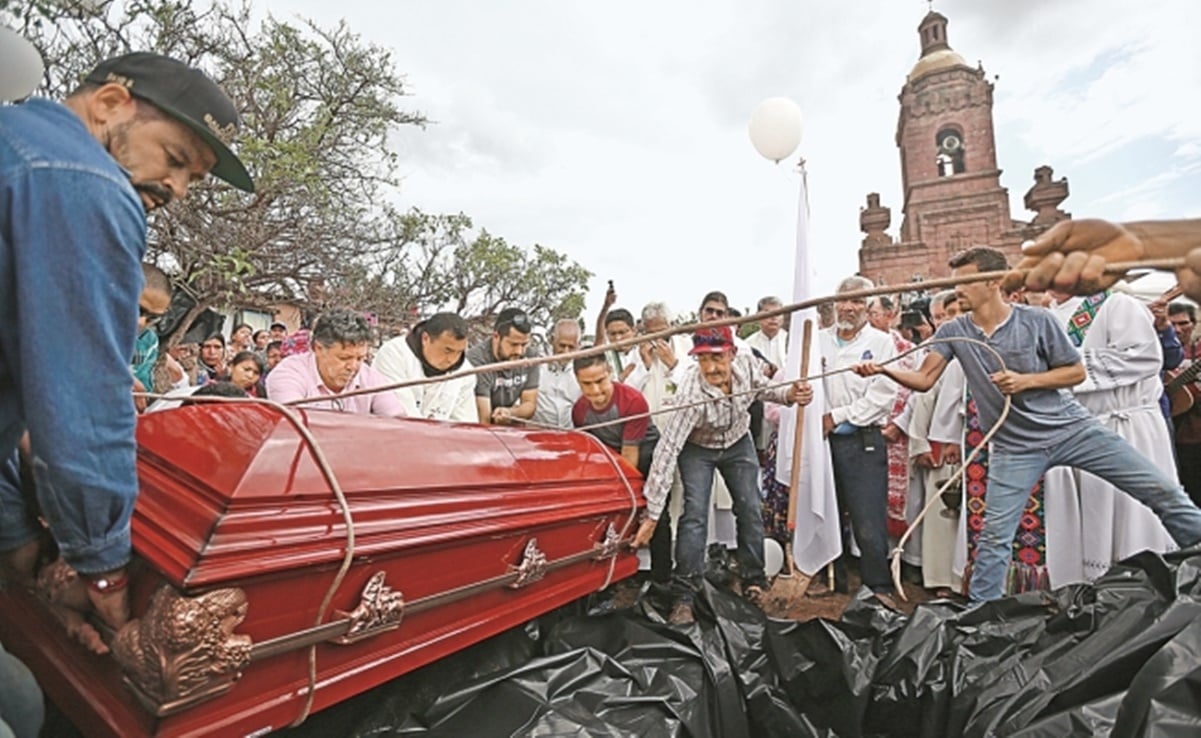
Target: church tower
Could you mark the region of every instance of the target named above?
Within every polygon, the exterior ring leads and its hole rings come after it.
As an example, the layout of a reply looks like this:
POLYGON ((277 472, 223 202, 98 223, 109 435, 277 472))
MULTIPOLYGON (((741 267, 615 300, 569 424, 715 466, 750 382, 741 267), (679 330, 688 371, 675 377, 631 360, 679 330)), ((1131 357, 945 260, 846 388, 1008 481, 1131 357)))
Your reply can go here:
MULTIPOLYGON (((860 251, 861 273, 890 285, 948 275, 947 258, 972 245, 998 246, 1016 258, 1020 242, 1042 228, 1011 219, 1008 190, 1001 186, 993 124, 993 87, 980 64, 973 68, 949 45, 946 16, 931 10, 917 27, 922 50, 899 95, 900 108, 894 141, 899 149, 904 202, 899 244, 884 232, 890 221, 889 209, 879 205, 879 196, 873 193, 860 214, 861 227, 867 235, 860 251)), ((1062 189, 1066 198, 1066 180, 1054 184, 1062 189)), ((1046 196, 1034 198, 1042 204, 1046 196)))

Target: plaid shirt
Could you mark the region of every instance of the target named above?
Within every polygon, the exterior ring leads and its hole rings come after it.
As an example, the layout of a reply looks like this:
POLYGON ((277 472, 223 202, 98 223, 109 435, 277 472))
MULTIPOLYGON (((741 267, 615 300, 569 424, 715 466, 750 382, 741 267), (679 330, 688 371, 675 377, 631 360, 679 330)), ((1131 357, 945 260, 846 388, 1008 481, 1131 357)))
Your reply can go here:
POLYGON ((672 482, 678 455, 685 442, 712 449, 727 449, 749 432, 749 407, 757 398, 786 405, 789 385, 767 388, 769 380, 756 370, 752 356, 739 352, 733 361, 731 379, 731 395, 727 395, 720 389, 709 384, 695 367, 688 367, 675 395, 664 404, 679 406, 706 400, 705 404, 670 412, 662 426, 662 432, 644 488, 649 518, 658 520, 663 511, 672 482), (760 389, 754 394, 739 394, 752 389, 760 389))

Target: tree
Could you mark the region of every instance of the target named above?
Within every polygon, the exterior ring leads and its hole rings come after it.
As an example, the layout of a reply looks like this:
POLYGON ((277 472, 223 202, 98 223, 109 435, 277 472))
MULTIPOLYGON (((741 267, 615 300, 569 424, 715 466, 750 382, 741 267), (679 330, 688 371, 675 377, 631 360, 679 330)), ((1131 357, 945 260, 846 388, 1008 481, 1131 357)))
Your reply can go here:
POLYGON ((133 50, 152 49, 190 62, 207 70, 230 95, 243 115, 238 151, 256 178, 256 194, 247 195, 207 179, 196 187, 187 204, 169 207, 151 217, 149 259, 172 266, 197 302, 195 313, 214 303, 260 304, 303 298, 312 279, 327 278, 394 243, 389 208, 379 206, 381 192, 398 187, 394 155, 386 147, 388 133, 397 125, 424 125, 424 117, 397 107, 407 90, 387 51, 364 42, 342 25, 326 30, 309 23, 300 28, 268 17, 255 28, 248 5, 216 3, 202 10, 175 0, 135 0, 123 3, 42 2, 6 4, 3 9, 41 49, 43 58, 57 60, 47 71, 46 91, 62 96, 101 58, 133 50))
POLYGON ((537 244, 527 251, 483 230, 476 231, 472 220, 464 214, 432 215, 413 209, 397 217, 395 247, 378 252, 370 262, 360 265, 358 273, 344 274, 326 290, 329 301, 355 305, 377 312, 386 322, 398 322, 412 315, 424 316, 441 309, 451 310, 481 323, 488 323, 503 308, 511 305, 523 308, 537 324, 550 326, 556 318, 577 317, 583 311, 585 291, 592 273, 564 255, 537 244))
POLYGON ((244 119, 236 147, 256 179, 256 192, 250 196, 208 179, 194 187, 188 202, 157 211, 150 220, 149 259, 175 272, 197 304, 179 330, 208 305, 233 304, 262 307, 283 301, 306 301, 318 286, 327 299, 392 316, 447 303, 462 310, 490 314, 501 301, 528 304, 535 314, 560 315, 582 307, 582 288, 590 274, 561 255, 537 245, 530 255, 483 231, 466 241, 472 226, 466 215, 440 216, 398 211, 388 202, 400 186, 396 156, 388 147, 388 137, 398 126, 427 124, 423 115, 398 106, 408 91, 387 50, 364 41, 342 24, 327 30, 307 21, 295 26, 268 16, 256 25, 249 5, 220 0, 197 8, 185 0, 0 0, 0 19, 31 39, 49 61, 43 93, 64 97, 100 59, 134 50, 155 50, 193 63, 209 72, 233 99, 244 119))

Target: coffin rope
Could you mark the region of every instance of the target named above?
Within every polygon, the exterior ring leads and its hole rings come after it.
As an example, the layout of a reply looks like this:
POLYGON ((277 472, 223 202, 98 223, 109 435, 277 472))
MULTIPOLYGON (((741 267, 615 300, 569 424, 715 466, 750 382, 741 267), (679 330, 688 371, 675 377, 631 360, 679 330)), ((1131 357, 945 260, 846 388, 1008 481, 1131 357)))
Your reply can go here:
MULTIPOLYGON (((322 626, 333 598, 353 563, 355 550, 355 525, 349 504, 328 460, 316 439, 295 409, 280 403, 260 398, 232 398, 212 396, 204 396, 189 399, 194 402, 249 403, 268 406, 279 412, 296 430, 335 497, 342 515, 346 530, 346 546, 340 567, 327 589, 317 613, 314 626, 322 626)), ((290 726, 294 727, 303 723, 310 714, 315 695, 316 675, 316 644, 309 645, 306 698, 300 713, 290 726)), ((166 395, 141 393, 150 398, 162 398, 166 395)))
MULTIPOLYGON (((260 404, 276 409, 294 427, 337 500, 346 528, 346 543, 341 565, 326 591, 315 618, 314 629, 318 629, 323 625, 333 598, 340 587, 354 560, 355 548, 355 524, 348 501, 320 444, 294 408, 268 399, 209 396, 200 396, 189 401, 201 403, 260 404)), ((314 640, 308 647, 308 668, 305 703, 291 726, 296 727, 303 723, 311 712, 315 696, 316 676, 316 651, 319 640, 314 640)), ((617 539, 620 543, 625 540, 637 516, 638 500, 632 486, 620 466, 610 454, 604 454, 626 489, 630 504, 630 513, 617 539)), ((611 584, 618 556, 608 555, 609 564, 605 579, 599 590, 607 588, 611 584)), ((147 398, 160 398, 166 395, 139 393, 147 398)), ((593 442, 600 445, 595 436, 587 435, 593 442)))
MULTIPOLYGON (((457 378, 502 370, 524 368, 553 362, 558 363, 632 347, 647 341, 668 338, 675 335, 694 332, 699 324, 685 324, 615 342, 601 344, 568 353, 498 362, 433 377, 424 377, 340 394, 344 398, 449 381, 457 378)), ((747 316, 721 319, 704 323, 704 327, 737 326, 773 317, 788 315, 801 310, 846 299, 855 299, 894 294, 903 289, 897 285, 887 285, 809 299, 747 316)), ((985 281, 1001 280, 1010 275, 1023 273, 1029 270, 999 270, 930 280, 906 285, 908 289, 916 285, 927 290, 985 281)), ((1105 274, 1124 274, 1128 271, 1146 269, 1173 270, 1186 267, 1183 258, 1114 262, 1104 268, 1105 274)), ((328 397, 313 397, 291 401, 288 405, 297 406, 328 401, 328 397)), ((141 396, 158 399, 161 395, 135 394, 141 396)))
MULTIPOLYGON (((937 501, 941 502, 941 494, 960 481, 969 464, 982 452, 1007 419, 1012 403, 1012 397, 1005 394, 1003 407, 997 421, 988 431, 979 444, 960 465, 960 469, 943 483, 910 524, 890 554, 890 564, 895 590, 903 600, 907 600, 901 580, 901 556, 905 545, 937 501)), ((813 381, 852 370, 848 367, 783 382, 772 383, 760 388, 725 395, 721 398, 707 399, 601 422, 575 429, 580 432, 627 422, 633 419, 665 414, 711 403, 734 397, 759 393, 765 389, 787 386, 796 381, 813 381)), ((883 366, 899 361, 907 356, 926 349, 930 344, 959 342, 976 345, 990 352, 998 362, 1003 372, 1007 367, 998 352, 986 343, 975 339, 964 337, 948 337, 937 339, 930 339, 879 364, 883 366)), ((524 424, 557 430, 556 428, 531 421, 518 419, 524 424)))
MULTIPOLYGON (((314 436, 291 408, 267 399, 204 397, 193 400, 208 402, 249 402, 268 405, 280 412, 296 429, 338 501, 347 530, 345 552, 341 566, 327 590, 317 614, 315 626, 321 626, 332 600, 354 560, 354 522, 349 505, 332 469, 314 436)), ((645 341, 666 338, 695 330, 696 325, 680 325, 657 332, 564 354, 496 363, 437 377, 429 377, 346 393, 348 397, 440 382, 459 377, 511 368, 521 368, 551 362, 562 362, 635 346, 645 341)), ((894 584, 899 595, 904 598, 900 577, 900 557, 902 548, 943 492, 962 477, 963 471, 1005 422, 1011 406, 1011 397, 1007 395, 1001 415, 977 448, 961 465, 959 472, 947 480, 910 525, 890 555, 894 584)), ((841 300, 863 298, 897 292, 895 287, 884 286, 810 299, 743 317, 723 319, 706 323, 706 327, 737 326, 841 300)), ((994 271, 921 282, 923 288, 931 289, 1006 278, 1012 271, 994 271)), ((1110 264, 1104 271, 1108 274, 1122 274, 1132 269, 1148 268, 1169 270, 1183 267, 1183 259, 1165 259, 1110 264)), ((306 700, 292 726, 300 725, 308 718, 315 696, 316 672, 316 643, 309 648, 306 700)), ((966 338, 932 339, 925 343, 960 341, 978 344, 993 353, 1004 371, 1005 366, 996 352, 985 343, 966 338)), ((638 505, 633 490, 615 460, 610 459, 630 494, 633 510, 638 505)), ((807 382, 849 370, 843 369, 800 378, 807 382)), ((322 400, 308 397, 288 404, 298 406, 322 400)), ((882 363, 891 363, 922 348, 924 344, 882 363)), ((135 392, 135 396, 157 399, 164 395, 135 392)), ((634 519, 632 514, 621 534, 623 541, 634 519)), ((664 409, 660 413, 683 409, 703 402, 664 409)), ((610 582, 616 560, 613 556, 606 585, 610 582)), ((623 419, 589 426, 594 428, 631 419, 623 419)), ((792 381, 768 386, 784 386, 792 381)))

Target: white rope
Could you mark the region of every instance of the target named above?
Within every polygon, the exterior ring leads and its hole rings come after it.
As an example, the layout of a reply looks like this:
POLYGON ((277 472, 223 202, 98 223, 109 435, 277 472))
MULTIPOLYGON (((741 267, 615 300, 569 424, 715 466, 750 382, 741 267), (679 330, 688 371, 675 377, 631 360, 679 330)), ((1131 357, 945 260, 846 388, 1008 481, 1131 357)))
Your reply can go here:
MULTIPOLYGON (((742 317, 733 317, 702 323, 684 324, 614 342, 605 343, 563 354, 525 358, 493 363, 432 377, 422 377, 369 388, 340 393, 339 397, 344 398, 442 382, 473 375, 528 367, 555 362, 563 362, 636 346, 649 341, 668 338, 675 335, 694 332, 699 328, 737 326, 779 316, 785 316, 804 309, 838 301, 896 294, 900 290, 897 285, 886 285, 813 298, 742 317)), ((907 286, 920 286, 924 291, 986 281, 999 281, 1024 270, 1001 270, 928 280, 907 286)), ((1186 266, 1183 258, 1111 263, 1104 268, 1105 274, 1123 274, 1129 270, 1144 269, 1174 270, 1186 266)), ((328 395, 289 401, 288 405, 302 405, 328 401, 328 395)))
MULTIPOLYGON (((324 621, 333 597, 341 585, 353 562, 355 547, 355 525, 349 504, 328 460, 312 433, 292 408, 268 399, 212 396, 184 397, 187 402, 230 404, 256 404, 271 407, 282 415, 294 426, 337 500, 346 528, 346 546, 340 567, 325 593, 315 619, 314 626, 320 626, 324 621)), ((305 701, 300 713, 290 726, 295 727, 305 722, 311 711, 315 696, 316 672, 316 644, 309 646, 307 683, 305 701)), ((178 396, 136 392, 134 396, 158 399, 179 399, 178 396)))
MULTIPOLYGON (((1010 395, 1004 395, 1004 404, 997 420, 990 428, 979 444, 961 464, 959 470, 942 484, 936 493, 909 525, 896 546, 890 553, 890 566, 896 591, 903 600, 908 601, 901 582, 901 556, 904 546, 943 492, 960 480, 968 464, 975 460, 999 430, 1007 418, 1013 401, 1010 395)), ((658 410, 635 414, 576 428, 575 431, 587 431, 624 423, 632 420, 675 412, 744 395, 757 394, 769 389, 787 386, 800 381, 814 381, 845 372, 852 371, 852 367, 845 367, 789 381, 771 384, 758 388, 683 404, 665 407, 658 410)), ((938 343, 948 344, 958 342, 976 345, 990 352, 998 362, 1001 371, 1007 371, 1006 366, 1000 354, 986 342, 966 337, 946 337, 930 339, 879 364, 883 367, 896 362, 912 354, 926 350, 928 346, 938 343)), ((523 424, 550 430, 563 430, 557 427, 529 420, 514 418, 523 424)))

